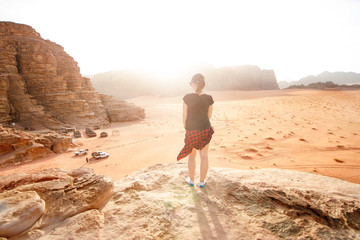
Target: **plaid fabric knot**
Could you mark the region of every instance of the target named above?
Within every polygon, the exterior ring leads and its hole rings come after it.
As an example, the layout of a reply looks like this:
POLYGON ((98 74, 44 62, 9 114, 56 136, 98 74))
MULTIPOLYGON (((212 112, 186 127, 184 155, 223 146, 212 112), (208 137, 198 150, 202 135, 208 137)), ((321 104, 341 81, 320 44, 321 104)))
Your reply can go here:
POLYGON ((177 157, 178 161, 183 158, 187 157, 192 151, 194 147, 198 150, 199 150, 203 149, 211 140, 214 131, 212 127, 209 128, 204 130, 188 130, 186 131, 185 140, 184 138, 185 145, 177 157))

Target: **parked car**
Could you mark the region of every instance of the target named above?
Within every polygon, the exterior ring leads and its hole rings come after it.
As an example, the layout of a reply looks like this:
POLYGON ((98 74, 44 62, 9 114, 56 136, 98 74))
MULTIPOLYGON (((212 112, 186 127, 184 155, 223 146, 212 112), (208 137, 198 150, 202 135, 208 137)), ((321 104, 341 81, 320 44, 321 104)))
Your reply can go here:
POLYGON ((92 154, 92 157, 96 157, 94 156, 101 154, 99 153, 103 153, 100 151, 95 151, 97 152, 92 152, 91 156, 92 154))
POLYGON ((74 156, 85 155, 88 153, 88 149, 80 149, 80 150, 75 152, 74 154, 76 155, 74 156))
POLYGON ((103 158, 105 158, 109 157, 109 154, 105 152, 97 151, 98 152, 94 152, 93 151, 92 156, 97 159, 103 158))
POLYGON ((104 152, 100 153, 100 154, 95 156, 96 159, 105 158, 109 157, 109 154, 105 152, 104 152))

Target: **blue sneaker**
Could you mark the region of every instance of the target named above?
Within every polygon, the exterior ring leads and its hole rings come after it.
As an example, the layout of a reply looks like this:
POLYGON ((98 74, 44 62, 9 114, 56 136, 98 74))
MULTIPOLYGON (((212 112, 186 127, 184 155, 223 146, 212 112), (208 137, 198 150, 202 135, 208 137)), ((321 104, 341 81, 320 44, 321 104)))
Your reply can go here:
POLYGON ((205 186, 206 182, 206 180, 203 181, 205 182, 200 182, 199 186, 202 188, 205 186))
POLYGON ((194 186, 194 183, 190 180, 189 176, 186 180, 186 181, 190 186, 194 186))

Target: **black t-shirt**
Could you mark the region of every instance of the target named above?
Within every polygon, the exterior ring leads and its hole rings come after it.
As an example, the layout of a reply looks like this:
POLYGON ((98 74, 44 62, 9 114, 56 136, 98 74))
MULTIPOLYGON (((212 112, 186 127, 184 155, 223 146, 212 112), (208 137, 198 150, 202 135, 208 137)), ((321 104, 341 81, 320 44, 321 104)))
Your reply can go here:
POLYGON ((199 95, 195 93, 190 93, 192 94, 188 94, 183 97, 184 102, 187 104, 187 116, 185 128, 187 130, 203 130, 208 128, 211 126, 210 122, 208 118, 208 107, 214 103, 212 96, 205 94, 203 94, 199 95))

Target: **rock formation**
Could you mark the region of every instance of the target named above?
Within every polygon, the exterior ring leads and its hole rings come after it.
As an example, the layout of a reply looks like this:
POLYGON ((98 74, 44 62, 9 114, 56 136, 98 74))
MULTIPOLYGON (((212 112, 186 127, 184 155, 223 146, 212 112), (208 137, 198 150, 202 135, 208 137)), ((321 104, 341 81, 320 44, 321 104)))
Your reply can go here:
POLYGON ((9 128, 5 128, 0 125, 0 167, 8 165, 14 165, 34 160, 39 158, 48 156, 52 155, 56 153, 62 153, 75 146, 71 138, 69 137, 62 136, 57 133, 52 131, 48 131, 41 133, 31 133, 19 130, 9 128))
POLYGON ((133 104, 129 103, 125 101, 119 101, 115 100, 112 96, 108 95, 100 94, 100 98, 106 109, 108 117, 110 122, 120 122, 127 121, 138 120, 144 117, 145 115, 144 109, 140 108, 138 108, 133 104))
POLYGON ((91 170, 83 168, 71 171, 63 171, 54 169, 42 171, 36 174, 16 174, 0 178, 0 205, 4 206, 0 214, 0 236, 7 237, 15 240, 28 239, 161 239, 360 239, 360 185, 311 173, 274 169, 248 170, 239 170, 220 168, 210 168, 207 185, 202 189, 197 186, 191 188, 184 180, 187 176, 187 166, 181 162, 163 165, 156 165, 140 171, 113 183, 106 177, 95 175, 91 170))
POLYGON ((238 66, 224 67, 217 69, 215 69, 214 74, 208 74, 207 81, 209 91, 210 90, 264 90, 279 89, 276 79, 275 74, 273 70, 261 70, 258 66, 248 65, 238 66))
POLYGON ((268 90, 279 89, 274 71, 272 70, 262 70, 257 66, 250 65, 238 66, 224 67, 216 69, 211 65, 194 66, 175 75, 163 76, 159 76, 149 73, 146 74, 140 71, 131 70, 125 71, 114 71, 98 74, 91 77, 91 81, 95 89, 101 93, 112 95, 120 99, 125 99, 143 95, 149 95, 172 96, 184 94, 189 91, 189 87, 187 83, 195 73, 202 73, 206 79, 206 90, 268 90))
MULTIPOLYGON (((16 122, 26 128, 39 129, 43 128, 58 129, 64 126, 79 126, 98 125, 108 123, 109 117, 99 95, 93 88, 89 79, 84 77, 80 73, 80 69, 74 59, 65 52, 63 47, 51 41, 42 39, 39 33, 29 26, 25 25, 8 22, 0 22, 0 46, 1 50, 0 57, 0 123, 16 122)), ((127 108, 138 108, 133 105, 128 105, 127 108)), ((145 115, 138 115, 142 119, 145 115)), ((121 119, 122 115, 116 118, 121 119)))

